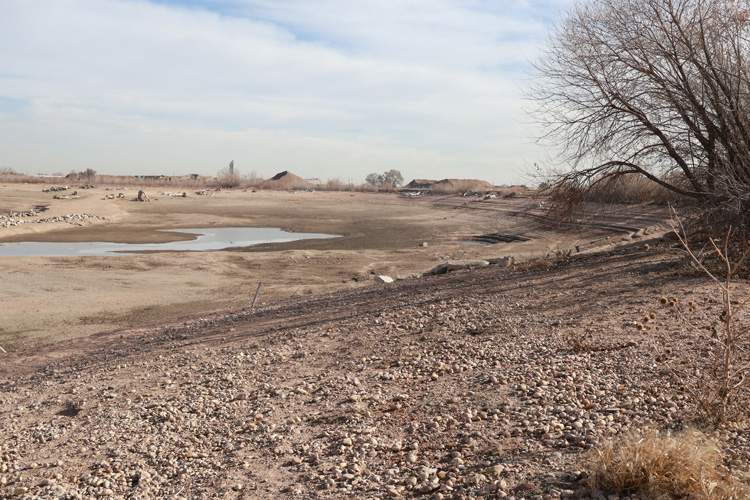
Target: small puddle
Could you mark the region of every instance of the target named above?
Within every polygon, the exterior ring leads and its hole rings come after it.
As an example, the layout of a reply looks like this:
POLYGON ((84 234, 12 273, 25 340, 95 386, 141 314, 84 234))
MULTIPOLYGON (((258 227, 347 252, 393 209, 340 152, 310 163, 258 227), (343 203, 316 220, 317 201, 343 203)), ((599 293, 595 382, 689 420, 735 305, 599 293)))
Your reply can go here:
POLYGON ((486 241, 474 240, 465 240, 463 241, 459 241, 459 243, 467 245, 490 245, 494 244, 494 243, 486 241))
POLYGON ((340 237, 336 235, 317 233, 290 233, 277 228, 233 228, 172 229, 163 231, 195 234, 196 238, 192 240, 162 243, 132 244, 104 242, 86 242, 72 243, 50 242, 24 242, 0 244, 0 257, 57 257, 80 256, 99 256, 117 253, 137 253, 151 251, 213 251, 272 243, 280 243, 308 239, 322 239, 340 237))
POLYGON ((486 234, 478 236, 473 236, 471 240, 459 241, 463 244, 474 245, 491 245, 500 243, 529 242, 531 238, 524 236, 513 234, 502 234, 496 233, 494 234, 486 234))

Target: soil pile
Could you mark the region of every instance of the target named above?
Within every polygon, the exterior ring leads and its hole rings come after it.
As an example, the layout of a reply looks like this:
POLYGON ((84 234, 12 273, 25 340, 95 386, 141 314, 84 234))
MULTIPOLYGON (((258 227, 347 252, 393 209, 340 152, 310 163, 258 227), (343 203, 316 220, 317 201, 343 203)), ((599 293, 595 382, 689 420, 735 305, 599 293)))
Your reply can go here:
POLYGON ((284 171, 277 174, 267 181, 270 189, 286 190, 291 189, 309 189, 314 187, 313 185, 302 178, 288 171, 284 171))
POLYGON ((488 190, 493 189, 493 185, 486 181, 475 179, 445 179, 435 183, 435 188, 451 188, 457 191, 482 190, 488 190))
POLYGON ((414 189, 433 189, 437 191, 448 192, 475 191, 486 191, 494 189, 493 185, 486 181, 475 179, 446 179, 440 180, 418 179, 414 179, 404 187, 414 189))

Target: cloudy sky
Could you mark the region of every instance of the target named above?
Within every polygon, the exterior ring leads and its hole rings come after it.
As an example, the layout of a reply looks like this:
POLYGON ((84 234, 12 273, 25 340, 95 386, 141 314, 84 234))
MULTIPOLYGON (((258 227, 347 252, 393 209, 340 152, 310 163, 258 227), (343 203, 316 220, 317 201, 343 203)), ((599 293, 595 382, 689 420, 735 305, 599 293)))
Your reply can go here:
POLYGON ((0 0, 0 168, 10 167, 21 173, 64 173, 92 168, 103 174, 215 174, 233 159, 240 173, 269 177, 285 169, 304 177, 361 182, 368 173, 399 169, 405 178, 477 177, 498 184, 524 181, 522 170, 542 155, 530 139, 522 91, 529 74, 529 61, 544 42, 548 28, 567 3, 563 0, 0 0))

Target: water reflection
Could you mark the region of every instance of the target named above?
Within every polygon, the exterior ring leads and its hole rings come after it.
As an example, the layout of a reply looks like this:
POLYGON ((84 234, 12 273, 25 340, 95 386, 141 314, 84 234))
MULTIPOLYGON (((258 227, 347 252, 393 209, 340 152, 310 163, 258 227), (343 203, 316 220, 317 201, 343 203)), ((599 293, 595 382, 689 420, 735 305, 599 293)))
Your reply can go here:
POLYGON ((270 243, 279 243, 307 239, 320 239, 338 237, 334 235, 315 233, 289 233, 276 228, 243 228, 234 228, 171 229, 167 231, 195 234, 196 238, 192 240, 163 243, 133 244, 102 242, 63 243, 57 242, 24 242, 0 244, 0 257, 54 257, 77 256, 98 256, 116 253, 136 253, 148 251, 211 251, 270 243))

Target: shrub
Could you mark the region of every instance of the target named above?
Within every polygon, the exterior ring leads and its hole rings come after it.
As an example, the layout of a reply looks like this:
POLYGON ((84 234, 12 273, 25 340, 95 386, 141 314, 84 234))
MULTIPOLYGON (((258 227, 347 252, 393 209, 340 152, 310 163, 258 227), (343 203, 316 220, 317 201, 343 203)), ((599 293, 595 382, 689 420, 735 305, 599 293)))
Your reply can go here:
MULTIPOLYGON (((723 241, 709 238, 706 247, 708 256, 702 257, 691 249, 685 236, 685 230, 678 218, 675 233, 687 253, 690 263, 711 279, 720 292, 723 310, 719 317, 719 327, 705 331, 697 330, 698 344, 703 352, 699 359, 688 359, 688 369, 676 370, 679 376, 686 381, 696 403, 701 417, 707 423, 718 425, 735 418, 747 410, 748 395, 747 390, 750 385, 750 364, 747 360, 750 355, 750 329, 740 324, 739 314, 750 299, 739 302, 734 301, 735 284, 731 281, 742 268, 750 255, 750 244, 745 237, 740 241, 741 249, 732 258, 732 227, 728 228, 723 241), (709 261, 713 261, 717 269, 712 270, 709 261)), ((672 308, 678 305, 676 301, 669 304, 672 308)))
POLYGON ((740 500, 750 496, 750 488, 732 477, 724 468, 721 451, 715 443, 697 430, 688 430, 676 435, 662 434, 652 431, 631 433, 606 442, 589 454, 590 485, 605 491, 631 495, 636 494, 655 500, 690 498, 697 500, 740 500))

